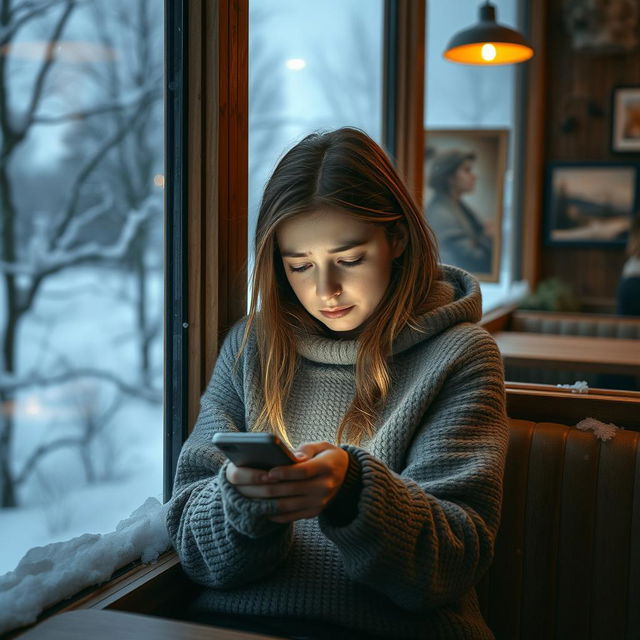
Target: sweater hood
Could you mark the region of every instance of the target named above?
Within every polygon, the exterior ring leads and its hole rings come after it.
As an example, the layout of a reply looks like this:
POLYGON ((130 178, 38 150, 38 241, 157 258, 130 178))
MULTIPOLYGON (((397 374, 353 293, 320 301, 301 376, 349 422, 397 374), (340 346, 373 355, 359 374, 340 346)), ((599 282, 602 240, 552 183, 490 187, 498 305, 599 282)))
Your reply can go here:
MULTIPOLYGON (((398 354, 421 342, 429 339, 458 324, 465 322, 475 323, 480 320, 482 313, 481 295, 478 281, 464 270, 447 265, 441 265, 441 279, 434 282, 430 294, 431 308, 419 318, 416 328, 406 326, 400 333, 393 344, 393 355, 398 354)), ((297 337, 297 350, 300 355, 308 360, 324 364, 355 365, 357 356, 357 340, 340 340, 316 334, 306 334, 300 333, 297 337)))

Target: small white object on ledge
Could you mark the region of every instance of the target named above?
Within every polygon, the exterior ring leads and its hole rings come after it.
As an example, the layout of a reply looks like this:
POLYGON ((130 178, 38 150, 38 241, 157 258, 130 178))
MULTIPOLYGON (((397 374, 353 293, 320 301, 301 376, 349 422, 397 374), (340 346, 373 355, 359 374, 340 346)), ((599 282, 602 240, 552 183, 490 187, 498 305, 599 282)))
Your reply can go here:
POLYGON ((583 431, 592 430, 595 437, 603 441, 607 441, 613 438, 616 434, 619 427, 611 423, 604 423, 594 418, 588 417, 575 424, 578 429, 583 431))
POLYGON ((587 381, 581 380, 576 382, 572 384, 558 384, 555 386, 562 388, 570 389, 572 393, 588 393, 589 389, 587 381))

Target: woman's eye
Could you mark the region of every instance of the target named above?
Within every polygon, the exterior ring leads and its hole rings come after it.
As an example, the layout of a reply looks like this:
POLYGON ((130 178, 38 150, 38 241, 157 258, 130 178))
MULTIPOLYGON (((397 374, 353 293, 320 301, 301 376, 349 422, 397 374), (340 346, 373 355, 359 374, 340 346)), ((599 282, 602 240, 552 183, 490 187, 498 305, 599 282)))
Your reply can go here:
MULTIPOLYGON (((359 264, 364 260, 364 256, 355 260, 341 260, 340 264, 346 267, 354 267, 359 264)), ((295 267, 289 264, 289 271, 292 271, 294 273, 301 273, 309 268, 309 264, 305 264, 300 267, 295 267)))
POLYGON ((363 262, 365 256, 361 256, 360 258, 353 260, 342 260, 339 262, 343 265, 348 267, 355 266, 363 262))

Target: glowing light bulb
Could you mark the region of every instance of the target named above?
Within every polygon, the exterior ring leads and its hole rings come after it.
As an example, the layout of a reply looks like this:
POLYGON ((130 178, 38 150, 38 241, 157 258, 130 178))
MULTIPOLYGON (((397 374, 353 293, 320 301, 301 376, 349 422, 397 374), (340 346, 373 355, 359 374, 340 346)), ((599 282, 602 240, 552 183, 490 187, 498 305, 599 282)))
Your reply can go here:
POLYGON ((291 70, 298 71, 303 69, 306 65, 306 61, 304 59, 294 58, 286 61, 286 67, 291 70))
POLYGON ((485 43, 481 49, 481 55, 483 59, 487 61, 491 61, 495 59, 497 54, 496 49, 494 45, 489 43, 485 43))
POLYGON ((164 175, 160 174, 156 174, 153 179, 155 186, 163 188, 165 180, 164 179, 164 175))

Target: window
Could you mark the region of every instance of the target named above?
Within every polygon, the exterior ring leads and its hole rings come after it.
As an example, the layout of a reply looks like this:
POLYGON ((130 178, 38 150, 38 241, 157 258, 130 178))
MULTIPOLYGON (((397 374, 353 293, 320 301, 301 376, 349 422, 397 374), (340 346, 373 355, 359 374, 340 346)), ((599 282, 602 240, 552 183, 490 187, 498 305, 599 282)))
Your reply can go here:
MULTIPOLYGON (((443 0, 428 2, 426 45, 425 110, 426 147, 428 155, 455 148, 463 152, 480 150, 474 159, 477 180, 475 192, 466 196, 466 206, 472 210, 475 206, 478 219, 489 228, 493 222, 499 223, 491 230, 495 255, 494 269, 489 268, 482 278, 483 305, 485 312, 526 292, 526 283, 513 281, 518 269, 515 247, 516 210, 514 205, 519 187, 513 178, 520 173, 517 165, 519 146, 519 115, 516 110, 516 98, 519 76, 523 69, 522 65, 483 67, 450 63, 441 56, 447 43, 455 33, 477 22, 479 2, 475 0, 462 0, 452 12, 451 5, 443 0), (506 166, 499 170, 500 146, 505 150, 506 166), (497 166, 490 166, 492 158, 498 160, 497 166), (469 142, 478 147, 466 147, 465 140, 469 142), (484 167, 489 174, 481 175, 484 167), (492 189, 499 192, 489 194, 492 189)), ((500 0, 496 3, 499 23, 517 25, 518 0, 500 0)), ((432 194, 425 189, 425 204, 428 218, 432 194)), ((446 249, 443 249, 443 261, 447 261, 446 249)), ((462 260, 458 266, 467 268, 462 260)), ((442 250, 444 238, 439 238, 442 250)))
POLYGON ((348 125, 361 128, 380 143, 382 122, 383 0, 368 0, 365 11, 360 0, 329 0, 319 3, 300 2, 296 0, 251 0, 250 4, 249 39, 249 254, 263 187, 281 155, 304 136, 317 129, 328 130, 348 125))
POLYGON ((48 0, 38 3, 10 2, 2 17, 8 38, 2 48, 0 122, 3 132, 0 273, 1 282, 0 331, 2 358, 0 365, 0 527, 3 543, 0 552, 0 574, 12 569, 29 548, 82 534, 108 532, 152 495, 162 500, 163 478, 162 390, 163 386, 163 5, 151 0, 71 3, 48 0))

